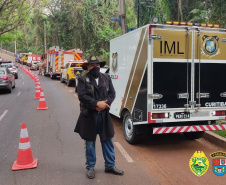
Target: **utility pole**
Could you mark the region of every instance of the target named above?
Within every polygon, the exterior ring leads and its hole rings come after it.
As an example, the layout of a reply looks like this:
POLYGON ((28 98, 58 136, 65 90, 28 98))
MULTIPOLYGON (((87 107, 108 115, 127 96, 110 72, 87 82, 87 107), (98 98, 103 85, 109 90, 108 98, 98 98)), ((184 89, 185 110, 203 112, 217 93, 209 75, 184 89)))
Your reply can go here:
POLYGON ((122 35, 126 33, 127 31, 126 16, 126 15, 125 0, 119 0, 119 5, 120 9, 119 13, 121 18, 121 33, 122 35))
POLYGON ((17 49, 16 45, 17 43, 16 42, 16 38, 15 41, 15 57, 17 53, 17 49))
POLYGON ((46 29, 45 20, 44 22, 44 51, 45 49, 44 56, 46 52, 46 29))
POLYGON ((47 51, 46 48, 46 29, 45 20, 44 23, 44 55, 43 59, 45 67, 47 65, 47 61, 45 60, 47 60, 46 56, 47 58, 46 51, 47 51))

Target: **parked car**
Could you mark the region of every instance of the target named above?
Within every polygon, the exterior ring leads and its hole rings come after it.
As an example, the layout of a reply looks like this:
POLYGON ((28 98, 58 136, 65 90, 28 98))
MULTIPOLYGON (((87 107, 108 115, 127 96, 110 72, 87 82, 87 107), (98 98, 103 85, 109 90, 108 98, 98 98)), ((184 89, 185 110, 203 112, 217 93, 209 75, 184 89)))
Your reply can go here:
POLYGON ((10 70, 13 75, 14 73, 15 78, 18 79, 18 71, 17 67, 12 63, 14 62, 9 61, 11 62, 3 62, 1 65, 1 67, 6 67, 10 70))
POLYGON ((33 61, 31 66, 30 69, 31 70, 38 70, 39 68, 38 63, 40 62, 38 61, 33 61))
POLYGON ((83 61, 75 60, 70 60, 70 62, 69 62, 63 67, 61 67, 62 71, 61 69, 60 82, 62 83, 66 82, 67 84, 67 86, 71 86, 71 85, 76 83, 76 79, 80 74, 83 70, 81 66, 84 62, 83 61))
POLYGON ((0 67, 0 90, 3 89, 7 89, 10 94, 12 92, 12 88, 15 88, 15 77, 7 67, 0 67))

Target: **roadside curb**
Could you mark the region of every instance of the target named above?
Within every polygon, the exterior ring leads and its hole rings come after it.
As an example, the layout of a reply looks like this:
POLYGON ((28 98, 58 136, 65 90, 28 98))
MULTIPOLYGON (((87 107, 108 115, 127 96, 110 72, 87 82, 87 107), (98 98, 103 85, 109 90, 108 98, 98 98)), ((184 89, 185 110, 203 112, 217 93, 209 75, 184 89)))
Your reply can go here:
POLYGON ((219 147, 221 147, 225 149, 226 149, 226 138, 225 138, 214 133, 210 131, 207 131, 203 136, 203 138, 214 144, 219 147))

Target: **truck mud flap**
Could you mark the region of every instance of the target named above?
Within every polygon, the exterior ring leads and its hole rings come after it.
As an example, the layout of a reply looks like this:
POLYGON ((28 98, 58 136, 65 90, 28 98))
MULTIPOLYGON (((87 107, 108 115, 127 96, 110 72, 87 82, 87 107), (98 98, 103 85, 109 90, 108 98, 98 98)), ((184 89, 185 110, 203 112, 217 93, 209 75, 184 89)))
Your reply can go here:
POLYGON ((176 133, 193 132, 207 131, 211 131, 226 130, 226 124, 214 124, 210 125, 201 125, 185 126, 180 126, 164 127, 153 127, 153 134, 159 134, 176 133))

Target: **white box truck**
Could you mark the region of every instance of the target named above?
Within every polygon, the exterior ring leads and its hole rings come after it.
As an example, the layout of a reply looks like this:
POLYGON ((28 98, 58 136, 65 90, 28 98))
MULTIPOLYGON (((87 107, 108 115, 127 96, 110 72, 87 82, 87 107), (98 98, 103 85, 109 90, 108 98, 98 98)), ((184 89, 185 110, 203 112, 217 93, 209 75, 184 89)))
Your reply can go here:
POLYGON ((118 117, 123 118, 123 130, 125 138, 131 144, 138 142, 143 133, 159 134, 176 133, 182 133, 187 137, 191 139, 201 138, 206 130, 226 130, 226 124, 216 124, 216 120, 226 120, 226 54, 225 50, 226 46, 226 29, 214 28, 218 25, 207 25, 211 27, 203 27, 200 25, 171 25, 149 24, 110 41, 110 75, 116 91, 116 98, 111 106, 110 113, 118 117))

